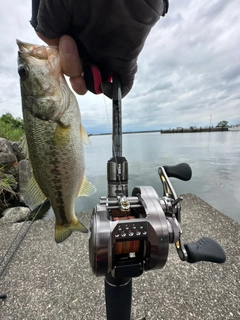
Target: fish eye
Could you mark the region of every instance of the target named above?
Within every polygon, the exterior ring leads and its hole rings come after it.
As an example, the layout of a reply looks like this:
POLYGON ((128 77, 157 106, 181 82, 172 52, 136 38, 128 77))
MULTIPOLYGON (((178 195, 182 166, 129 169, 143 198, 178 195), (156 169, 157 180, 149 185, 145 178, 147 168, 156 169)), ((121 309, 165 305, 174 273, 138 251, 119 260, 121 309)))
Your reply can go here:
POLYGON ((19 65, 18 70, 19 75, 22 81, 23 80, 24 80, 28 78, 28 69, 23 65, 19 65))

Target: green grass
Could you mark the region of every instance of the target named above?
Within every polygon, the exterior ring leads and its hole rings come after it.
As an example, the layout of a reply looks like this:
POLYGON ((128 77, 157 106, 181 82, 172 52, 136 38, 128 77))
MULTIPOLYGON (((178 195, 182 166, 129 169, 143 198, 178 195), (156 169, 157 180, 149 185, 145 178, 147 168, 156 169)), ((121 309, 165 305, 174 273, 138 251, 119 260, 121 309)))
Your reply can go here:
POLYGON ((12 176, 4 173, 4 166, 0 167, 0 212, 4 210, 4 208, 7 208, 8 206, 8 201, 12 198, 16 197, 16 193, 12 190, 12 185, 16 184, 15 183, 12 176), (8 195, 6 199, 6 197, 7 193, 8 195))
POLYGON ((6 123, 4 120, 3 122, 0 118, 0 137, 12 141, 20 141, 21 137, 23 136, 24 132, 23 128, 13 128, 12 124, 10 123, 6 123))
POLYGON ((11 175, 7 174, 6 175, 3 171, 4 167, 0 167, 0 195, 2 191, 6 191, 11 192, 12 190, 12 188, 11 188, 14 183, 13 179, 12 179, 11 175))

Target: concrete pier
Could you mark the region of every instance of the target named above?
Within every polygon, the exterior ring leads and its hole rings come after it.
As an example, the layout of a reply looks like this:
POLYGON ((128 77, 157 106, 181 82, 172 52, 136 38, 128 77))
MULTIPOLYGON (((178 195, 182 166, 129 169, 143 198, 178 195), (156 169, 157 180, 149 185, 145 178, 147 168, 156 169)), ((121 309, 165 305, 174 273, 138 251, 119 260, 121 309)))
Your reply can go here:
MULTIPOLYGON (((144 317, 148 320, 170 320, 174 319, 183 320, 191 319, 206 320, 215 320, 240 319, 240 224, 221 213, 193 194, 186 194, 182 203, 182 221, 183 239, 184 243, 193 242, 204 236, 211 237, 221 244, 227 255, 227 262, 221 265, 204 262, 193 264, 184 263, 178 257, 175 249, 171 244, 168 261, 163 269, 145 272, 142 276, 133 280, 132 320, 138 320, 144 317)), ((75 233, 62 244, 58 245, 54 242, 54 219, 36 221, 32 225, 10 263, 0 278, 0 294, 7 293, 7 298, 0 301, 0 320, 69 320, 73 319, 80 320, 105 320, 104 279, 95 277, 90 268, 88 254, 88 234, 75 233)), ((5 253, 21 224, 8 224, 0 223, 0 260, 5 253)), ((91 211, 79 214, 80 219, 85 225, 89 225, 91 211)))

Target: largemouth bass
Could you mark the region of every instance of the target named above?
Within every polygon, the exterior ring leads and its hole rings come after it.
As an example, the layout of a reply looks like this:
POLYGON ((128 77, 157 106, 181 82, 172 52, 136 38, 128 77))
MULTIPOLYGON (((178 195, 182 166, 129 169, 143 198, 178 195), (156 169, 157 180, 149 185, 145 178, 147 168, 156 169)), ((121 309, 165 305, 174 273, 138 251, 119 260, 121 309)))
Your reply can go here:
POLYGON ((55 239, 57 243, 64 241, 73 231, 88 232, 87 228, 75 217, 75 199, 79 196, 89 196, 95 192, 95 188, 84 176, 85 167, 83 143, 89 143, 88 136, 82 125, 79 107, 75 96, 70 89, 61 71, 59 55, 57 47, 28 44, 17 40, 19 49, 18 56, 18 72, 20 76, 23 115, 28 154, 33 173, 24 196, 25 202, 31 209, 37 208, 47 198, 50 202, 56 218, 55 233, 55 239))

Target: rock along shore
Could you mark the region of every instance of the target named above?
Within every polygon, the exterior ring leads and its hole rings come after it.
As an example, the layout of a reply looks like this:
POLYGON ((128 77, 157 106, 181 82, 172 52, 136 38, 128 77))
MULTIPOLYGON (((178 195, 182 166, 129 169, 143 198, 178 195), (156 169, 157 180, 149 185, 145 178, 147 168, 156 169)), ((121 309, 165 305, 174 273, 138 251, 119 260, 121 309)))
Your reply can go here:
MULTIPOLYGON (((163 269, 145 272, 142 276, 133 280, 132 320, 144 318, 151 320, 172 319, 185 320, 189 319, 214 320, 240 319, 240 224, 221 213, 193 194, 186 194, 182 203, 182 225, 184 242, 194 242, 203 236, 211 237, 221 244, 227 255, 227 262, 221 265, 204 262, 191 265, 180 261, 174 248, 171 244, 168 261, 163 269)), ((62 244, 58 245, 54 242, 54 219, 35 221, 0 279, 0 294, 6 293, 8 297, 4 300, 0 300, 0 319, 9 320, 38 320, 42 319, 61 320, 77 319, 81 320, 105 319, 104 278, 95 278, 90 268, 88 254, 88 234, 75 233, 62 244)), ((0 222, 0 235, 1 239, 0 254, 0 260, 5 253, 12 240, 22 223, 6 223, 0 222)), ((91 211, 79 214, 84 225, 89 225, 91 211)))
POLYGON ((28 160, 22 152, 19 142, 13 142, 6 139, 0 137, 0 219, 4 221, 15 222, 24 221, 26 217, 31 211, 25 206, 23 196, 27 186, 31 173, 30 165, 28 160))

